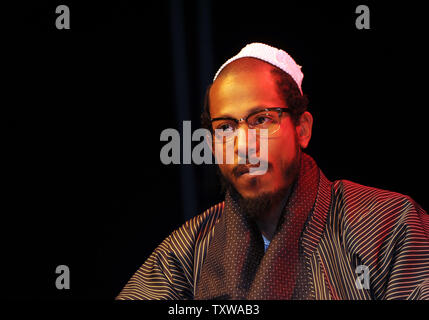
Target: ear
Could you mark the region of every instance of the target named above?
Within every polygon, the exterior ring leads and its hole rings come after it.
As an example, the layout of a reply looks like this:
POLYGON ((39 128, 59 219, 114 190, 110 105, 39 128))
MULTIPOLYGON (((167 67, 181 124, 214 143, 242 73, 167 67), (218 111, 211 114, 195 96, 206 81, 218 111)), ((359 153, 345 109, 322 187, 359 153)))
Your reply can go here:
POLYGON ((301 115, 297 126, 296 125, 296 130, 298 141, 299 145, 300 144, 301 148, 305 149, 308 145, 311 138, 313 121, 313 117, 312 117, 311 113, 310 113, 306 111, 301 115))

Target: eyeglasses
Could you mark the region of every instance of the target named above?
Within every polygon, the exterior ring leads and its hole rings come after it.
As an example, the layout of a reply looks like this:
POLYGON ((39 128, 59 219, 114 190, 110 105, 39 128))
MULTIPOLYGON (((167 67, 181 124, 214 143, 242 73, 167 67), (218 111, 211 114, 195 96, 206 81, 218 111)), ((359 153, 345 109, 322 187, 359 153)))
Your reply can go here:
POLYGON ((221 139, 222 142, 224 136, 227 141, 233 139, 241 121, 245 121, 249 129, 257 129, 256 133, 259 134, 260 129, 268 129, 268 135, 271 135, 278 131, 280 127, 280 123, 283 112, 291 112, 290 108, 265 108, 253 112, 244 118, 238 119, 239 120, 229 117, 220 117, 211 119, 212 128, 215 133, 215 138, 221 139))

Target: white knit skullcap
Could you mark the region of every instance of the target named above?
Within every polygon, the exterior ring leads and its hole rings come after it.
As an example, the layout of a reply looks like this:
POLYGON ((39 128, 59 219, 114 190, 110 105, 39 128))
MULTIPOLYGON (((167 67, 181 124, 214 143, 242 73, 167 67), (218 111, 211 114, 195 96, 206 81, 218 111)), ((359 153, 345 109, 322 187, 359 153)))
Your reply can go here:
POLYGON ((224 63, 219 69, 216 73, 214 77, 213 82, 215 81, 219 74, 226 66, 232 62, 241 58, 247 57, 251 57, 259 59, 269 63, 279 68, 284 71, 292 77, 298 86, 302 95, 302 90, 301 86, 303 78, 303 74, 301 70, 301 66, 296 63, 288 53, 280 49, 261 43, 252 43, 247 45, 236 55, 224 63))

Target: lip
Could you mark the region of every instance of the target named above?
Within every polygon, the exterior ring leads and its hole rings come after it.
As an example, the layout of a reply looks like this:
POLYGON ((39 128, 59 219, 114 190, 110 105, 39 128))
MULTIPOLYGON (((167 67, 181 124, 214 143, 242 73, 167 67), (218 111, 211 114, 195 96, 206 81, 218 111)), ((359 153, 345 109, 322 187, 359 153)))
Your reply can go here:
POLYGON ((250 168, 257 167, 259 166, 255 165, 250 165, 250 164, 248 165, 240 166, 235 169, 235 173, 236 177, 240 177, 244 175, 249 174, 250 170, 250 168))

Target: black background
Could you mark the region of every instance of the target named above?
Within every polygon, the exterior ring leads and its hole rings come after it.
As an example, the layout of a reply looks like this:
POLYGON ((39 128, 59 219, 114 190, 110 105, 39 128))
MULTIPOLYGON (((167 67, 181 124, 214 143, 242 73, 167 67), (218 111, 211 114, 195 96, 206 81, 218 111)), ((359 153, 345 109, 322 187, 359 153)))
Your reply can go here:
POLYGON ((409 195, 427 210, 428 204, 424 182, 428 177, 426 147, 427 143, 425 47, 426 37, 425 12, 422 6, 409 2, 390 4, 350 1, 346 3, 297 1, 172 1, 33 1, 2 10, 7 19, 2 31, 3 70, 3 151, 2 234, 3 294, 12 299, 113 299, 157 245, 186 220, 222 200, 214 168, 208 165, 163 165, 158 157, 161 149, 160 132, 167 128, 181 129, 182 120, 192 120, 192 129, 198 128, 204 90, 219 66, 249 42, 259 41, 284 49, 304 68, 303 91, 309 96, 311 113, 314 117, 313 137, 308 150, 330 180, 344 179, 409 195), (55 29, 55 8, 62 4, 68 5, 71 13, 71 30, 55 29), (364 3, 370 7, 371 30, 356 30, 356 6, 364 3), (57 290, 55 268, 62 263, 70 267, 70 290, 57 290))

